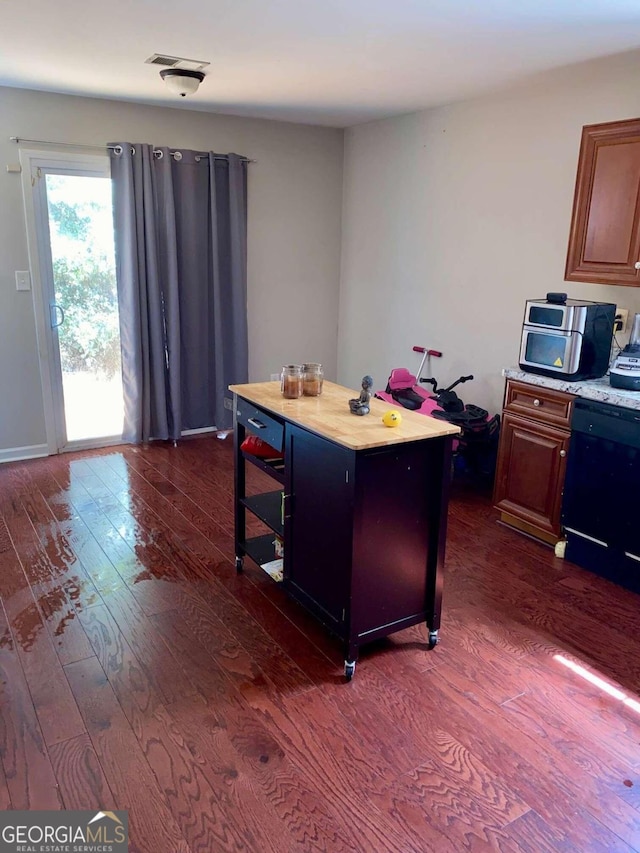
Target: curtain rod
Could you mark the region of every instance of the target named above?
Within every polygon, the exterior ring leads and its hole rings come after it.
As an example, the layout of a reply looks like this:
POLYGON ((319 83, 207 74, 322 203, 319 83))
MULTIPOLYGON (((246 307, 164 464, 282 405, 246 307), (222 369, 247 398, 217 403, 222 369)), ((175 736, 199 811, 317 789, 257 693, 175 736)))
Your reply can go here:
MULTIPOLYGON (((77 143, 59 142, 25 138, 16 136, 12 136, 8 139, 16 144, 23 143, 31 143, 49 145, 61 147, 71 147, 89 149, 102 151, 106 149, 111 150, 116 150, 121 147, 117 145, 107 145, 103 146, 97 145, 77 143)), ((239 159, 243 162, 254 163, 258 161, 243 157, 239 159)), ((214 159, 226 160, 227 158, 221 155, 216 155, 214 159)), ((208 156, 208 152, 197 152, 202 157, 208 156)), ((175 152, 171 150, 172 156, 175 152)))

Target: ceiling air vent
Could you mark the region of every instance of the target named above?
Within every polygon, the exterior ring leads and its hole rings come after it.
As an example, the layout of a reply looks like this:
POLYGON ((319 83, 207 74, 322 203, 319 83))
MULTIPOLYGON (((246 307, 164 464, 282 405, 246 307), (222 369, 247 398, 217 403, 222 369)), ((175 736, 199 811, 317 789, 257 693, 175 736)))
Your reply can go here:
POLYGON ((176 65, 179 61, 177 58, 169 57, 163 55, 155 54, 145 60, 145 63, 152 64, 160 65, 168 67, 172 67, 176 65))
POLYGON ((155 53, 144 61, 147 64, 152 64, 165 67, 193 71, 203 71, 210 63, 205 61, 201 61, 155 53))

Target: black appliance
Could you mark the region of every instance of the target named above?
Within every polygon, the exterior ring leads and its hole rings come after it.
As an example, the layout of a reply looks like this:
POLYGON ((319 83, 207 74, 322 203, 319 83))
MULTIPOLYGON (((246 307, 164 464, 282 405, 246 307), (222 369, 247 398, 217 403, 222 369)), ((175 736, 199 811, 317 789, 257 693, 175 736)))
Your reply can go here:
POLYGON ((627 390, 640 391, 640 313, 636 313, 629 342, 619 354, 610 370, 610 386, 627 390))
POLYGON ((640 594, 640 521, 638 517, 638 486, 640 482, 640 411, 579 398, 575 401, 562 510, 562 521, 567 541, 565 557, 573 562, 640 594))
POLYGON ((615 304, 568 299, 566 293, 548 293, 546 300, 527 300, 522 332, 519 362, 521 369, 528 372, 551 376, 570 381, 576 381, 604 376, 609 366, 616 308, 615 304))

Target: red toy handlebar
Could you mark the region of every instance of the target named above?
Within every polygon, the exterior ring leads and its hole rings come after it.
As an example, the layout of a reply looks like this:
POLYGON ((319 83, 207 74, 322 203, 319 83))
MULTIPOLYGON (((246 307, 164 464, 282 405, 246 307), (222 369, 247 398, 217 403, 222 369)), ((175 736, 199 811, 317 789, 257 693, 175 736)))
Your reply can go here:
POLYGON ((438 357, 442 357, 442 352, 430 349, 426 349, 425 347, 413 346, 413 351, 420 353, 425 353, 430 356, 438 357))

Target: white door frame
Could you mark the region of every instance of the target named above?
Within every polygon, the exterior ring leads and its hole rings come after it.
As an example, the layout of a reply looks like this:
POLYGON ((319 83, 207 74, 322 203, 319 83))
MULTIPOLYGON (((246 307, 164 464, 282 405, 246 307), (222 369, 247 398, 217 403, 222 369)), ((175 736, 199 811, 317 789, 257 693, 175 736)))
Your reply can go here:
POLYGON ((48 454, 55 454, 65 449, 78 449, 121 443, 113 439, 67 442, 63 405, 57 406, 56 401, 63 401, 62 381, 57 333, 51 324, 51 306, 55 297, 55 289, 51 274, 52 264, 49 230, 49 220, 45 187, 42 180, 48 171, 93 177, 110 177, 110 161, 108 155, 76 153, 35 149, 21 149, 20 156, 29 259, 43 399, 48 454))

